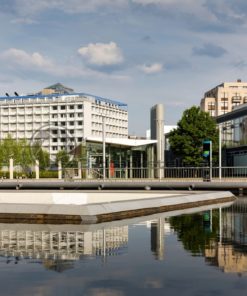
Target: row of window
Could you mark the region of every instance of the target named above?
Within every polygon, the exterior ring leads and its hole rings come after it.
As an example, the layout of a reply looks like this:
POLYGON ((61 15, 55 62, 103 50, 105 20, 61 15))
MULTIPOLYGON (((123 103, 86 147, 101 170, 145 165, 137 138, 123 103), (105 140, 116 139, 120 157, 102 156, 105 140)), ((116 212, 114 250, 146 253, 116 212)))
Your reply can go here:
MULTIPOLYGON (((105 117, 105 121, 108 122, 114 120, 118 120, 116 119, 122 120, 122 119, 126 121, 127 120, 127 116, 121 116, 118 115, 114 116, 103 116, 105 117)), ((99 120, 97 121, 102 121, 102 115, 100 114, 94 114, 94 112, 92 115, 92 119, 99 120)))
MULTIPOLYGON (((38 107, 36 106, 31 107, 17 106, 9 107, 2 107, 1 110, 6 113, 8 113, 8 111, 13 112, 17 112, 15 111, 22 112, 26 111, 35 112, 39 112, 43 111, 45 112, 49 112, 50 108, 47 106, 38 107)), ((59 105, 51 106, 51 109, 54 110, 73 110, 78 109, 76 110, 81 110, 83 109, 83 105, 81 104, 77 104, 79 105, 59 105)))
MULTIPOLYGON (((66 126, 66 122, 67 124, 67 126, 72 126, 76 125, 81 126, 83 125, 83 121, 72 121, 68 122, 62 121, 64 122, 60 122, 60 124, 58 122, 54 122, 55 127, 56 126, 61 125, 59 126, 66 126)), ((14 122, 10 123, 6 123, 2 122, 2 126, 4 126, 2 127, 10 125, 11 126, 25 126, 24 122, 23 124, 22 124, 14 122)), ((34 125, 40 125, 40 123, 38 120, 37 122, 33 122, 34 125)), ((26 126, 31 126, 29 127, 33 126, 31 124, 27 124, 26 126)))
MULTIPOLYGON (((52 106, 52 110, 73 110, 75 109, 75 105, 62 105, 58 106, 52 106)), ((83 105, 81 103, 80 105, 76 105, 77 109, 83 109, 83 105)))
POLYGON ((109 108, 110 109, 101 108, 93 106, 92 107, 92 112, 96 112, 96 113, 100 114, 102 113, 103 115, 110 116, 125 116, 127 115, 127 111, 121 110, 122 109, 113 110, 109 108))
POLYGON ((65 117, 72 118, 76 118, 74 117, 82 118, 83 116, 83 114, 81 113, 76 113, 78 114, 73 113, 69 113, 67 114, 64 113, 60 114, 52 114, 52 118, 59 118, 57 117, 63 118, 67 118, 65 117))
MULTIPOLYGON (((125 118, 124 120, 117 118, 106 118, 105 121, 107 123, 122 124, 127 124, 128 122, 125 118)), ((102 123, 102 118, 101 116, 92 114, 92 121, 102 123)))
POLYGON ((229 88, 247 88, 247 86, 242 86, 230 85, 229 88))
MULTIPOLYGON (((53 146, 52 149, 53 151, 57 151, 58 150, 58 146, 53 146)), ((76 147, 73 146, 69 146, 69 150, 72 150, 76 147)), ((63 150, 65 149, 65 146, 61 146, 60 149, 63 150)))
POLYGON ((77 140, 78 142, 82 142, 82 137, 77 137, 79 138, 63 138, 57 139, 59 138, 53 138, 52 141, 54 143, 56 143, 60 141, 61 142, 73 142, 77 140))
MULTIPOLYGON (((30 116, 19 116, 17 121, 17 119, 15 115, 14 117, 13 115, 11 116, 2 116, 2 121, 5 122, 11 121, 11 120, 15 122, 18 121, 18 122, 23 121, 31 121, 35 120, 40 121, 49 121, 49 116, 45 115, 46 116, 34 116, 36 117, 30 116)), ((82 113, 74 114, 75 113, 66 114, 62 113, 64 114, 52 114, 51 118, 56 119, 60 117, 61 118, 83 118, 83 114, 82 113)))
POLYGON ((83 125, 83 121, 73 121, 67 122, 63 121, 61 122, 55 122, 53 123, 55 127, 56 126, 60 126, 58 125, 63 126, 67 126, 65 125, 69 126, 73 126, 78 125, 76 126, 81 126, 83 125))
MULTIPOLYGON (((108 124, 104 125, 107 126, 105 127, 109 129, 120 128, 127 128, 127 125, 123 123, 119 125, 114 125, 108 124)), ((102 123, 92 122, 92 128, 95 128, 102 129, 102 123)))
MULTIPOLYGON (((58 135, 58 133, 62 134, 66 134, 66 130, 52 130, 52 134, 54 135, 58 135)), ((74 134, 74 130, 68 130, 67 133, 72 134, 74 134)))
MULTIPOLYGON (((116 132, 125 133, 127 134, 128 133, 128 129, 126 128, 117 127, 116 129, 116 127, 111 129, 106 129, 106 132, 112 133, 116 132)), ((92 129, 95 131, 100 131, 101 133, 102 129, 92 129)))

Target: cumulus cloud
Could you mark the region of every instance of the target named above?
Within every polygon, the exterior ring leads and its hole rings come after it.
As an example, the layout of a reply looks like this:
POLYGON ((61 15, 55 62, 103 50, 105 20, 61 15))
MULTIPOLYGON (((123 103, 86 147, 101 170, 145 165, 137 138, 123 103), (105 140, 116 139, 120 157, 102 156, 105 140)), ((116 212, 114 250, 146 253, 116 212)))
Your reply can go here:
POLYGON ((14 48, 10 48, 1 54, 1 58, 9 61, 10 63, 20 65, 24 67, 28 67, 32 66, 41 68, 46 67, 44 68, 49 68, 53 66, 52 62, 47 58, 46 58, 39 53, 35 52, 31 54, 28 53, 23 50, 14 48))
POLYGON ((78 49, 78 53, 82 56, 87 63, 94 66, 108 66, 117 65, 121 64, 124 60, 121 50, 114 41, 109 43, 94 43, 96 44, 91 43, 84 47, 82 47, 78 49))
POLYGON ((210 43, 206 43, 201 47, 194 47, 192 50, 194 55, 202 56, 206 56, 214 58, 218 58, 222 56, 228 52, 224 49, 224 48, 210 43))
POLYGON ((0 60, 1 64, 5 67, 6 71, 10 71, 11 74, 16 72, 21 73, 27 73, 30 75, 35 75, 39 73, 46 74, 57 77, 69 77, 73 78, 89 76, 100 78, 106 78, 117 80, 128 80, 130 77, 123 75, 113 75, 94 70, 86 67, 80 66, 74 63, 66 64, 59 64, 47 57, 38 52, 29 53, 21 49, 11 48, 1 53, 0 54, 0 60))
POLYGON ((159 63, 155 63, 151 64, 146 64, 139 66, 140 70, 146 74, 155 74, 161 72, 163 69, 163 65, 159 63))
POLYGON ((29 53, 21 49, 14 48, 10 48, 2 53, 0 53, 0 61, 6 64, 6 68, 7 68, 13 71, 20 71, 24 72, 28 71, 29 74, 35 72, 44 73, 55 76, 67 76, 74 77, 81 76, 86 73, 83 70, 72 65, 61 65, 57 64, 49 58, 44 56, 40 52, 29 53))

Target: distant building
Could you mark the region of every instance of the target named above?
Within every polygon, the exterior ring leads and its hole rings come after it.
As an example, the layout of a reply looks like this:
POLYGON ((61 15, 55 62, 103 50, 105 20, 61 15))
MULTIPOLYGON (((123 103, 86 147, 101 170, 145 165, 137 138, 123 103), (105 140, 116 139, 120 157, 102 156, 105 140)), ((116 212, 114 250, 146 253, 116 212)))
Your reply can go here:
MULTIPOLYGON (((172 130, 177 128, 177 125, 165 125, 163 126, 164 130, 164 136, 168 135, 172 130)), ((149 139, 151 138, 150 131, 150 129, 149 129, 147 130, 146 131, 146 138, 149 139)), ((165 142, 166 144, 166 141, 165 142)))
POLYGON ((217 124, 221 126, 221 131, 222 147, 224 148, 223 159, 223 166, 247 166, 247 104, 243 105, 238 107, 233 110, 233 111, 223 115, 217 117, 216 120, 217 124))
POLYGON ((201 101, 201 110, 208 112, 213 117, 215 117, 232 111, 236 106, 247 103, 247 82, 242 82, 239 78, 236 82, 225 82, 221 84, 206 92, 205 91, 204 97, 201 101))
POLYGON ((49 86, 41 90, 42 91, 38 94, 46 95, 53 94, 69 94, 74 93, 74 90, 65 86, 60 83, 56 83, 56 84, 49 86))
POLYGON ((11 257, 10 261, 28 260, 33 260, 43 262, 46 268, 58 271, 62 271, 72 267, 75 260, 80 260, 84 259, 88 256, 114 256, 123 254, 127 251, 128 237, 128 226, 113 227, 104 229, 102 229, 95 227, 90 231, 82 231, 81 229, 66 231, 62 231, 41 225, 30 226, 33 230, 23 227, 15 227, 19 224, 0 224, 0 256, 7 259, 11 257))
POLYGON ((103 131, 103 126, 105 126, 105 136, 108 138, 128 138, 128 115, 127 104, 120 102, 88 94, 69 92, 73 90, 60 84, 56 84, 44 89, 39 94, 23 96, 7 97, 0 97, 0 139, 4 139, 9 135, 14 139, 26 139, 31 142, 38 141, 42 143, 42 147, 46 149, 53 159, 59 150, 71 151, 88 137, 102 137, 103 131))

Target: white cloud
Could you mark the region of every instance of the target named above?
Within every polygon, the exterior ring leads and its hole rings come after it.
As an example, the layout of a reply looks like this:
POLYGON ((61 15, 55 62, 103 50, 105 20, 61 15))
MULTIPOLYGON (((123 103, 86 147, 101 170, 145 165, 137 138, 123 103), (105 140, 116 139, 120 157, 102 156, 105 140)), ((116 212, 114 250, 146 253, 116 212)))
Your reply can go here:
POLYGON ((16 12, 20 15, 33 15, 39 13, 48 9, 54 9, 61 10, 68 13, 72 13, 91 12, 101 8, 109 7, 113 8, 117 8, 122 7, 128 4, 126 0, 68 0, 44 0, 40 1, 34 0, 16 0, 15 8, 16 12))
POLYGON ((146 64, 139 66, 139 67, 141 70, 142 71, 146 74, 155 74, 161 72, 163 69, 163 65, 159 63, 155 63, 151 64, 148 65, 146 64))
POLYGON ((35 77, 35 73, 44 73, 52 76, 59 77, 68 77, 75 78, 80 77, 91 76, 95 78, 104 79, 107 77, 108 79, 121 80, 129 80, 129 77, 125 75, 117 75, 104 73, 86 67, 80 66, 72 63, 68 64, 59 64, 49 58, 44 56, 38 52, 29 53, 21 49, 11 48, 1 53, 0 54, 0 60, 1 64, 5 66, 6 71, 9 69, 10 73, 21 72, 27 72, 35 77))
POLYGON ((97 43, 93 44, 93 43, 88 44, 86 47, 82 47, 78 49, 78 53, 85 59, 88 64, 98 66, 106 66, 117 65, 122 63, 124 59, 121 50, 114 41, 109 43, 97 43))
POLYGON ((39 53, 40 52, 29 53, 21 49, 11 48, 0 54, 0 60, 4 63, 6 63, 6 68, 12 69, 20 71, 27 71, 30 73, 35 72, 46 73, 51 75, 60 76, 67 76, 74 77, 81 76, 86 73, 83 70, 72 65, 60 65, 55 63, 55 62, 39 53))
POLYGON ((28 53, 23 50, 14 48, 10 48, 1 54, 1 59, 7 60, 8 62, 12 64, 16 64, 27 68, 28 67, 32 67, 32 66, 40 68, 47 67, 49 68, 53 66, 52 62, 47 58, 46 58, 39 53, 35 52, 31 54, 28 53))

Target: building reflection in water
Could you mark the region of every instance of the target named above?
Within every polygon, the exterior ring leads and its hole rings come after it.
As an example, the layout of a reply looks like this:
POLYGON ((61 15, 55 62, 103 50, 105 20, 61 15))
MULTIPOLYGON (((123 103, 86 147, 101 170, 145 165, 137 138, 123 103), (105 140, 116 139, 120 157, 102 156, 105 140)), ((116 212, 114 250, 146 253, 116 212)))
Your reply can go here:
POLYGON ((237 273, 240 275, 247 274, 247 198, 239 198, 232 206, 228 208, 222 209, 221 218, 219 221, 219 233, 220 235, 218 241, 212 240, 209 247, 205 249, 205 255, 207 262, 211 264, 219 267, 222 271, 226 272, 237 273))
MULTIPOLYGON (((12 262, 16 264, 21 260, 29 260, 34 261, 37 263, 42 263, 46 268, 61 272, 66 269, 73 268, 74 261, 96 256, 111 256, 118 255, 126 251, 128 240, 128 226, 115 227, 107 229, 100 229, 93 231, 60 231, 38 230, 20 230, 18 224, 14 225, 0 224, 1 228, 0 233, 0 256, 6 258, 6 263, 10 263, 12 262)), ((40 227, 44 226, 37 226, 36 228, 40 227)))
POLYGON ((154 221, 151 221, 151 250, 154 254, 156 259, 161 260, 165 259, 164 258, 164 219, 162 218, 160 218, 154 221))
MULTIPOLYGON (((120 255, 127 252, 128 241, 129 237, 129 226, 124 221, 120 222, 95 225, 74 225, 68 226, 44 225, 0 224, 0 256, 9 264, 13 263, 16 264, 24 260, 42 264, 48 269, 60 272, 74 267, 75 260, 83 260, 89 258, 101 257, 104 263, 108 256, 113 256, 120 255)), ((196 209, 186 209, 179 212, 169 212, 153 216, 140 218, 143 220, 137 220, 139 226, 141 224, 150 228, 150 247, 155 259, 160 260, 164 260, 165 244, 165 236, 172 231, 176 232, 179 240, 183 243, 185 250, 190 251, 194 255, 206 256, 207 263, 218 266, 227 272, 247 272, 247 203, 243 200, 237 200, 239 201, 229 208, 219 208, 216 204, 213 210, 207 205, 204 211, 195 214, 196 209)), ((132 225, 136 223, 133 219, 127 222, 132 225)))

